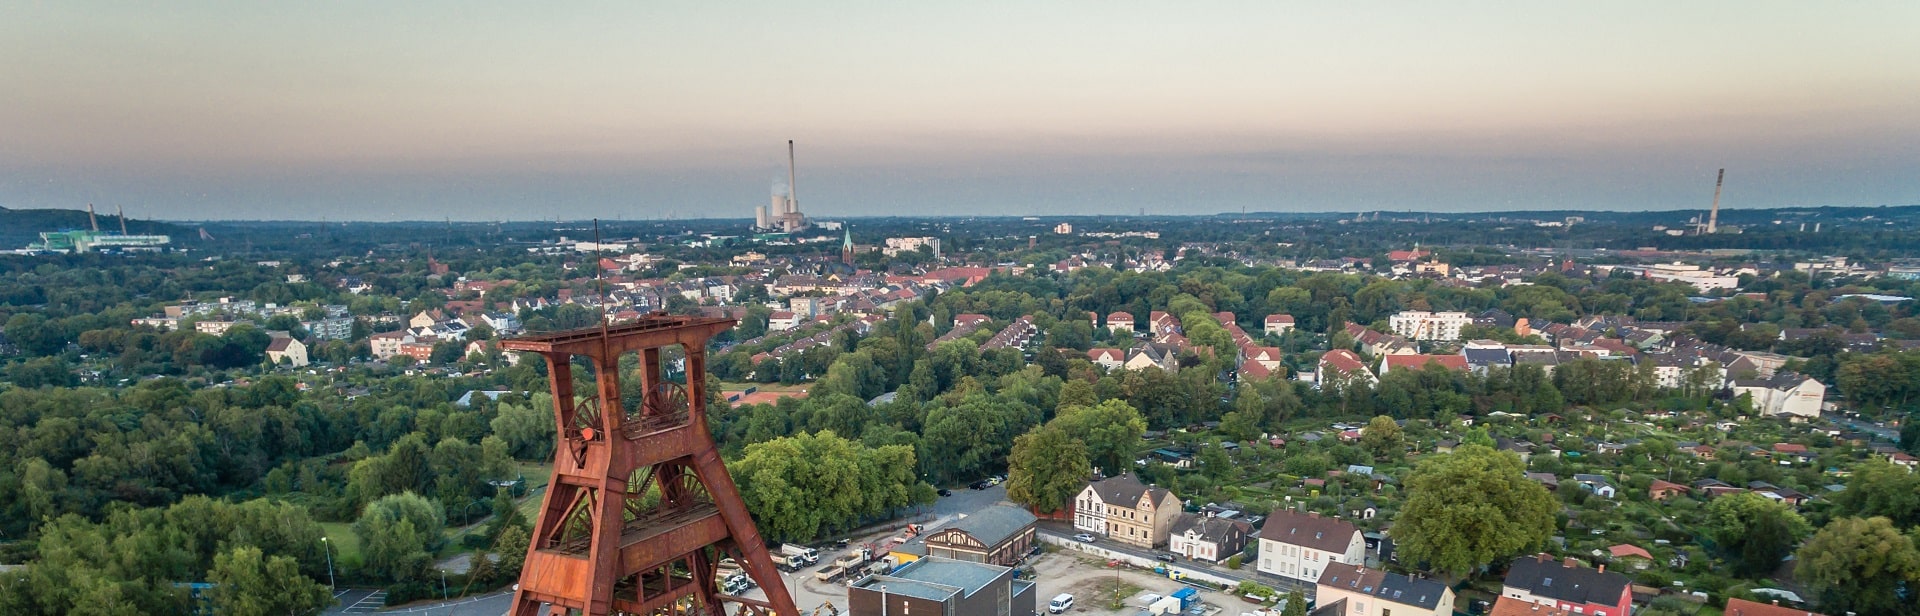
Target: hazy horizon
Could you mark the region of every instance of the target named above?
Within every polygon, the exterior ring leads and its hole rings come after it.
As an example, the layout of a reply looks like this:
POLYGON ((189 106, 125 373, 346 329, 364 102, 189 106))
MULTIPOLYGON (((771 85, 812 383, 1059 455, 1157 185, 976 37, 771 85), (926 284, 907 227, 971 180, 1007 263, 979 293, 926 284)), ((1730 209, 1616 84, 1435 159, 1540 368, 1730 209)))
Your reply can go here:
POLYGON ((0 4, 0 79, 13 86, 0 95, 0 206, 19 209, 124 206, 131 218, 174 220, 479 220, 748 218, 785 174, 785 140, 798 141, 800 207, 811 216, 1156 215, 1317 211, 1706 210, 1717 168, 1728 169, 1722 209, 1920 204, 1920 36, 1920 4, 1907 2, 1546 5, 1521 2, 1340 6, 1254 2, 1161 7, 1070 2, 915 6, 890 4, 659 6, 618 3, 491 7, 458 3, 261 5, 184 2, 155 5, 0 4))

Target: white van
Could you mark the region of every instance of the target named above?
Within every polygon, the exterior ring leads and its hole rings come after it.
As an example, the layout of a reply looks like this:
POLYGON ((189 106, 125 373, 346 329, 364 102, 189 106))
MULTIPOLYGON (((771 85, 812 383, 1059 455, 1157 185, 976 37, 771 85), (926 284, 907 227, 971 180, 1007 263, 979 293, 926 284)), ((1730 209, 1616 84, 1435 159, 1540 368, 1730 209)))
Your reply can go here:
POLYGON ((1075 598, 1072 594, 1063 593, 1054 597, 1050 602, 1048 606, 1049 613, 1058 614, 1067 611, 1071 609, 1075 598))

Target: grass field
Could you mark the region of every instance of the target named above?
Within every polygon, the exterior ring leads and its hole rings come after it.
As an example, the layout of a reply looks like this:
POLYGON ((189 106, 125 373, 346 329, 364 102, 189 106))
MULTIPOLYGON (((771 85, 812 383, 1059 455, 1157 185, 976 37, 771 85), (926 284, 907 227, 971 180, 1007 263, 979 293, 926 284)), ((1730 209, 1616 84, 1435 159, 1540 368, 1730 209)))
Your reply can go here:
POLYGON ((330 545, 331 544, 336 565, 349 561, 359 563, 362 549, 359 538, 352 530, 350 523, 338 522, 322 522, 321 525, 330 545))

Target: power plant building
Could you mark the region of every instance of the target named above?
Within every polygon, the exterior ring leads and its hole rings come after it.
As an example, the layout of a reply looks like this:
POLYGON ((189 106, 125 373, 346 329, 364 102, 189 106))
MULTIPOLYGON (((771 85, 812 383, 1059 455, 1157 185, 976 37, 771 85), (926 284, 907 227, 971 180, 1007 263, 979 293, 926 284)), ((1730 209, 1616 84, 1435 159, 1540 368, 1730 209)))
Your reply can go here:
POLYGON ((785 193, 776 188, 768 206, 755 207, 755 230, 791 233, 807 230, 811 225, 809 219, 799 210, 796 186, 797 174, 794 159, 794 144, 789 140, 789 179, 785 193))

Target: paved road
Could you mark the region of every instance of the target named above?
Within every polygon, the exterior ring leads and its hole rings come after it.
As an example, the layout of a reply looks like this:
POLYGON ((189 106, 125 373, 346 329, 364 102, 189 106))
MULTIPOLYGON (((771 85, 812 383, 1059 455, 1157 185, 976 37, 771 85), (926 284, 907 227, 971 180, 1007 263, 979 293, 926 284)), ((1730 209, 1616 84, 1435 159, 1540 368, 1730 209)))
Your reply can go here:
MULTIPOLYGON (((1284 591, 1298 588, 1311 597, 1315 586, 1257 571, 1249 565, 1237 570, 1211 564, 1201 561, 1176 557, 1175 565, 1183 569, 1196 569, 1225 578, 1240 581, 1251 580, 1257 583, 1284 591)), ((1104 538, 1100 538, 1097 543, 1100 548, 1148 559, 1158 559, 1165 551, 1140 548, 1104 538)), ((1038 524, 1038 531, 1048 536, 1063 539, 1070 539, 1079 532, 1063 522, 1046 521, 1038 524)))

